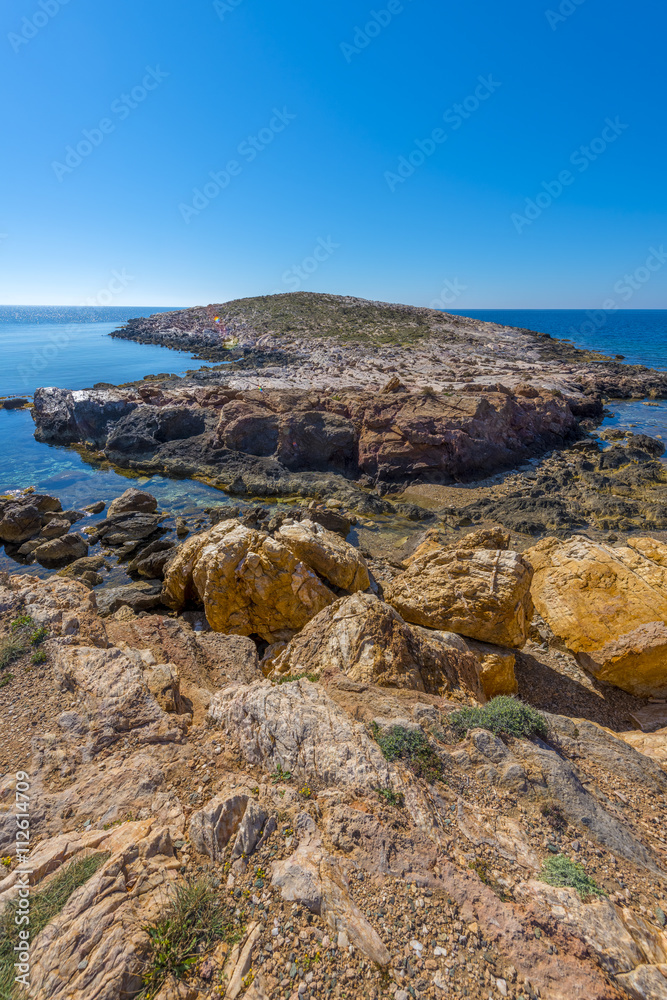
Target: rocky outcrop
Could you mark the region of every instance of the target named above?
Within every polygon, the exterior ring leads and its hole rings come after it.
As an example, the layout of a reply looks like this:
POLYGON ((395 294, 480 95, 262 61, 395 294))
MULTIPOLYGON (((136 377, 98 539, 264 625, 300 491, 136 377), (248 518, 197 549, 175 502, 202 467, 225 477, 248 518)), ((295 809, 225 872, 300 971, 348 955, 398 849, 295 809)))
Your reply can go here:
POLYGON ((115 832, 96 831, 87 835, 87 843, 96 843, 94 850, 104 863, 81 888, 71 896, 64 909, 53 918, 31 943, 30 983, 33 994, 41 1000, 89 1000, 93 995, 101 1000, 116 1000, 118 996, 132 995, 142 987, 141 969, 149 950, 149 937, 146 926, 160 915, 175 877, 178 864, 168 832, 151 821, 126 824, 115 832))
POLYGON ((444 547, 428 540, 409 561, 408 568, 389 582, 385 589, 385 599, 409 622, 430 628, 455 632, 473 639, 502 646, 521 648, 525 643, 533 609, 530 593, 532 570, 520 554, 507 549, 472 548, 465 542, 460 546, 444 547))
POLYGON ((174 712, 179 704, 178 676, 176 669, 166 664, 161 672, 152 664, 114 648, 103 650, 94 648, 65 646, 57 649, 54 664, 55 674, 60 683, 74 692, 86 713, 93 738, 99 746, 112 743, 124 733, 135 732, 144 743, 169 742, 181 739, 186 727, 187 716, 168 716, 160 706, 158 698, 174 712), (172 691, 170 697, 165 700, 165 689, 172 691))
POLYGON ((546 538, 524 554, 534 568, 532 593, 536 608, 552 630, 577 657, 582 666, 597 678, 638 696, 667 696, 667 545, 652 538, 630 538, 625 546, 613 547, 576 535, 568 541, 546 538))
POLYGON ((275 687, 267 682, 248 686, 232 685, 215 695, 211 703, 210 716, 234 735, 246 760, 270 769, 294 773, 311 782, 326 786, 357 787, 387 786, 389 779, 389 769, 376 744, 369 739, 362 726, 350 720, 318 685, 303 680, 275 687))
POLYGON ((482 701, 497 694, 510 694, 516 691, 513 651, 474 643, 451 633, 432 631, 407 624, 396 610, 373 595, 360 593, 338 601, 318 614, 276 655, 262 664, 273 678, 302 674, 329 675, 338 671, 358 683, 411 689, 440 694, 459 689, 482 701))
POLYGON ((187 600, 196 599, 203 603, 209 624, 216 631, 248 635, 257 634, 269 642, 290 637, 323 608, 335 600, 335 595, 320 579, 312 569, 296 557, 286 545, 262 532, 251 529, 231 519, 186 541, 165 571, 163 599, 171 608, 183 607, 187 600))
POLYGON ((227 465, 231 453, 249 457, 251 466, 273 475, 312 471, 357 472, 388 481, 425 475, 452 477, 505 466, 530 453, 537 453, 576 434, 576 420, 565 399, 559 394, 522 385, 511 391, 502 386, 471 386, 455 394, 422 394, 400 391, 382 395, 357 390, 340 393, 275 389, 239 391, 221 385, 209 392, 172 385, 159 390, 155 387, 93 389, 74 393, 55 389, 37 389, 34 412, 38 439, 52 442, 85 444, 102 450, 116 464, 146 467, 156 460, 187 463, 194 469, 227 465))

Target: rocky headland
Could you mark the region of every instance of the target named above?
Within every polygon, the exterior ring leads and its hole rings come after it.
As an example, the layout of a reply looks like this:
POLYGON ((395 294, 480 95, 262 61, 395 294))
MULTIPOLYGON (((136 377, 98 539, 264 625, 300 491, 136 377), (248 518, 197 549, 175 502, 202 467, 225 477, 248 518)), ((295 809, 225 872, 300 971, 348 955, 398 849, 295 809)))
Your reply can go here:
POLYGON ((58 498, 26 490, 0 499, 0 537, 18 570, 0 577, 0 997, 17 1000, 15 944, 34 1000, 162 1000, 359 998, 665 1000, 667 993, 667 488, 662 441, 639 434, 596 432, 609 397, 665 396, 667 377, 584 352, 530 331, 507 329, 427 310, 327 296, 285 295, 133 320, 119 335, 193 351, 222 364, 212 369, 75 392, 44 387, 35 393, 33 415, 39 440, 74 447, 89 461, 138 473, 200 478, 222 490, 220 502, 190 518, 176 518, 147 491, 131 488, 111 503, 64 511, 58 498), (28 906, 33 917, 28 937, 18 939, 15 918, 28 906))

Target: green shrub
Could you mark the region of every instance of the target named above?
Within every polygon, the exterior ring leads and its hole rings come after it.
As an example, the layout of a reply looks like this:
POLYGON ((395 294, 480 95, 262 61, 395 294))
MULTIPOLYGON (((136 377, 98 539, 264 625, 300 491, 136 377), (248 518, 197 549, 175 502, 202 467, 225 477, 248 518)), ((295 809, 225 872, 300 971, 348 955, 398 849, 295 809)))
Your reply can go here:
POLYGON ((390 789, 378 787, 376 790, 380 798, 390 805, 399 808, 403 808, 405 803, 403 793, 397 793, 390 789))
POLYGON ((230 942, 238 936, 239 929, 235 927, 231 905, 227 908, 207 878, 200 878, 174 887, 165 915, 157 922, 146 928, 150 942, 150 953, 142 979, 144 986, 137 1000, 150 1000, 158 994, 167 979, 172 976, 177 980, 182 980, 213 943, 223 938, 230 942))
MULTIPOLYGON (((43 890, 31 892, 30 901, 30 924, 29 929, 31 942, 51 920, 59 914, 75 891, 87 882, 109 857, 108 852, 73 861, 59 871, 43 890)), ((0 916, 0 1000, 9 1000, 17 995, 15 990, 14 947, 18 942, 17 927, 14 922, 17 909, 17 901, 12 901, 5 906, 0 916)))
POLYGON ((389 762, 400 760, 418 777, 422 777, 430 782, 442 778, 443 764, 425 735, 421 730, 409 730, 400 726, 395 726, 385 733, 381 731, 375 722, 372 727, 372 734, 385 758, 389 762))
POLYGON ((512 697, 506 696, 498 696, 482 707, 467 707, 455 712, 449 716, 449 724, 461 737, 472 728, 483 728, 497 735, 501 735, 527 738, 533 736, 546 737, 548 730, 546 719, 540 712, 512 697))
POLYGON ((47 656, 45 650, 39 649, 32 654, 30 662, 35 665, 41 664, 47 661, 47 656))
POLYGON ((556 887, 570 887, 576 889, 582 900, 586 900, 589 897, 603 897, 607 895, 585 871, 583 865, 573 861, 563 854, 559 854, 544 861, 541 873, 539 877, 541 881, 556 887))
POLYGON ((30 638, 30 642, 32 646, 37 646, 44 642, 48 636, 48 630, 44 627, 39 627, 31 633, 30 638))
POLYGON ((14 678, 14 675, 10 673, 4 673, 0 678, 0 688, 4 688, 4 687, 9 685, 14 678))

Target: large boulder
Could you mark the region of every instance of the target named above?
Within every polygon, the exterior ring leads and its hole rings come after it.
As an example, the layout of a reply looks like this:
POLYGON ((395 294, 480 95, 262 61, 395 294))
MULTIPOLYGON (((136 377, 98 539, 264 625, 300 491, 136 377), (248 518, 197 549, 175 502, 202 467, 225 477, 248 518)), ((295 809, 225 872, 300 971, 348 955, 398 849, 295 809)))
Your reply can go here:
POLYGON ((337 598, 311 568, 302 561, 282 542, 262 532, 249 528, 235 520, 228 520, 188 540, 179 550, 165 571, 163 599, 171 608, 181 609, 188 600, 195 599, 203 603, 209 624, 215 631, 259 636, 269 642, 289 638, 325 607, 337 598))
POLYGON ((334 586, 352 592, 366 590, 370 585, 369 573, 364 559, 360 552, 338 535, 319 524, 309 520, 305 520, 289 525, 283 525, 278 531, 276 535, 294 554, 298 558, 334 586))
POLYGON ((88 555, 88 543, 79 535, 75 533, 69 533, 40 544, 34 551, 35 559, 44 566, 48 568, 61 566, 84 557, 88 555))
POLYGON ((577 657, 582 666, 597 678, 640 697, 667 696, 667 545, 652 538, 630 538, 625 546, 613 548, 580 535, 564 541, 554 538, 544 539, 524 554, 534 569, 532 593, 536 608, 552 630, 577 657))
POLYGON ((158 505, 157 499, 150 493, 133 488, 129 488, 119 497, 112 501, 107 510, 107 517, 110 518, 116 515, 139 512, 142 513, 154 513, 158 505))
POLYGON ((5 503, 0 508, 0 541, 16 544, 27 540, 40 532, 42 522, 39 510, 31 504, 5 503))
POLYGON ((407 569, 385 586, 385 599, 409 622, 430 628, 454 632, 484 642, 521 649, 527 639, 527 631, 533 612, 530 590, 532 570, 519 553, 506 549, 482 547, 473 549, 465 539, 458 546, 442 546, 428 539, 409 561, 407 569))
POLYGON ((404 621, 396 610, 373 595, 358 593, 350 597, 341 599, 311 620, 269 664, 272 677, 303 674, 344 673, 355 682, 423 691, 437 695, 460 688, 482 701, 499 693, 515 693, 514 654, 509 650, 473 643, 451 633, 433 631, 410 625, 404 621))

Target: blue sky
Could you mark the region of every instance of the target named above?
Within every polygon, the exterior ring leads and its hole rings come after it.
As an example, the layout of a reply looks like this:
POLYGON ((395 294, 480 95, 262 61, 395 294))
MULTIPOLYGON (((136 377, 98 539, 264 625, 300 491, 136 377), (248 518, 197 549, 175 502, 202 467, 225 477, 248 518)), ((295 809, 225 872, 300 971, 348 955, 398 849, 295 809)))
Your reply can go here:
MULTIPOLYGON (((279 291, 313 290, 429 305, 440 300, 449 308, 585 308, 599 306, 667 240, 665 193, 664 45, 667 11, 657 0, 512 0, 475 0, 454 4, 433 0, 309 0, 197 0, 189 5, 155 0, 8 0, 0 14, 2 134, 0 229, 0 303, 33 304, 191 305, 279 291)), ((659 266, 628 303, 631 308, 665 308, 667 266, 659 266)))

